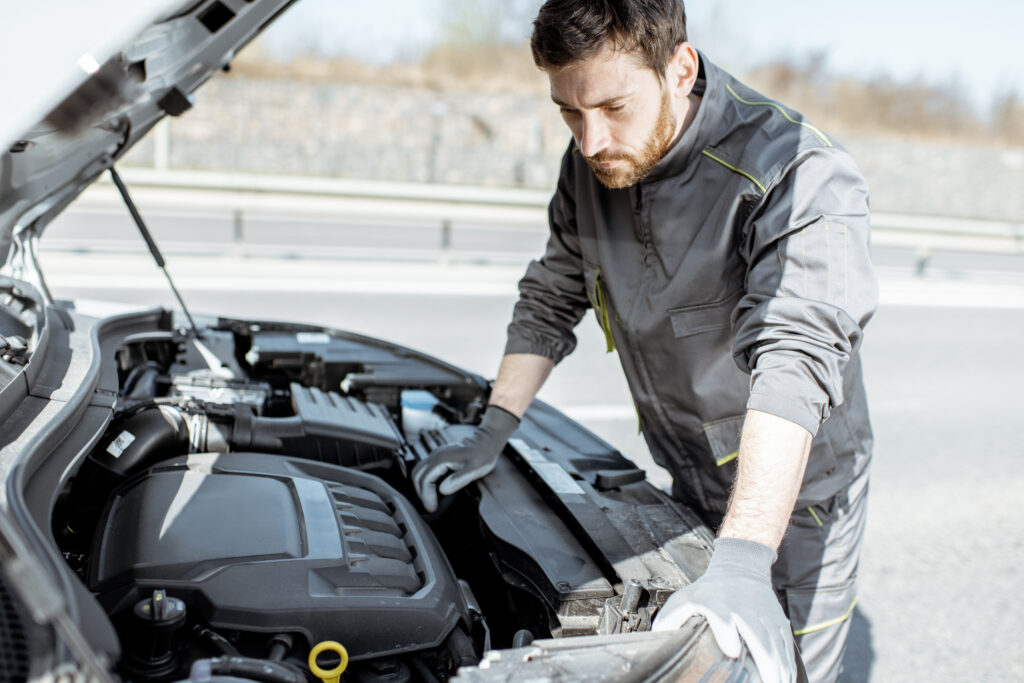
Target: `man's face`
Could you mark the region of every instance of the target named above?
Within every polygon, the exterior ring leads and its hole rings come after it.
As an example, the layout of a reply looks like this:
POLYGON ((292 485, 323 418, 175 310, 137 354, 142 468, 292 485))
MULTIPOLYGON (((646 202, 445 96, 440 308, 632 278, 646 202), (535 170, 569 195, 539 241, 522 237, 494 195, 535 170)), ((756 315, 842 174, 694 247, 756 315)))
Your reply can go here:
POLYGON ((571 131, 578 147, 602 183, 610 188, 624 188, 639 182, 672 146, 681 131, 682 124, 669 85, 630 54, 614 51, 609 43, 596 56, 558 71, 549 72, 552 99, 560 108, 563 119, 571 131))

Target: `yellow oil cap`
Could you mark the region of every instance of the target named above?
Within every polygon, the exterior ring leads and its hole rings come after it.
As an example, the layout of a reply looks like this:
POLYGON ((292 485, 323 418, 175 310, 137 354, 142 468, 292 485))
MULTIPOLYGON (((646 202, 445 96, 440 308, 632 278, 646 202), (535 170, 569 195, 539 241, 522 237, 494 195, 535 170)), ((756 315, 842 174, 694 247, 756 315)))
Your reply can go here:
POLYGON ((311 672, 325 683, 338 683, 341 676, 347 667, 348 661, 348 653, 344 646, 335 641, 322 641, 312 648, 308 657, 308 664, 311 672), (320 667, 317 662, 317 658, 324 652, 333 652, 339 655, 340 661, 337 666, 330 670, 326 670, 320 667))

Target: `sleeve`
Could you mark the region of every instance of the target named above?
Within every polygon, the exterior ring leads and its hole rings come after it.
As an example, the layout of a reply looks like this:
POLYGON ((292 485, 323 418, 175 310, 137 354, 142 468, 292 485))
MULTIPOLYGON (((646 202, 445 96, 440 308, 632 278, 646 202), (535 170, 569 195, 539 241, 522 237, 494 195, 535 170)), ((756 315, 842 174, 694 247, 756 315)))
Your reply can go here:
POLYGON ((549 205, 549 222, 550 234, 545 254, 540 260, 531 262, 519 284, 520 297, 514 309, 512 321, 509 326, 505 353, 529 353, 544 356, 557 363, 575 349, 576 339, 573 330, 590 305, 586 295, 575 213, 575 202, 573 194, 573 148, 571 144, 563 159, 556 191, 549 205))
POLYGON ((870 226, 867 185, 849 154, 839 148, 809 150, 798 157, 770 190, 748 223, 742 244, 747 261, 746 292, 736 308, 734 357, 740 368, 752 374, 747 408, 770 413, 801 425, 814 435, 833 407, 843 403, 843 371, 860 346, 863 328, 876 310, 878 297, 877 284, 870 258, 870 226))

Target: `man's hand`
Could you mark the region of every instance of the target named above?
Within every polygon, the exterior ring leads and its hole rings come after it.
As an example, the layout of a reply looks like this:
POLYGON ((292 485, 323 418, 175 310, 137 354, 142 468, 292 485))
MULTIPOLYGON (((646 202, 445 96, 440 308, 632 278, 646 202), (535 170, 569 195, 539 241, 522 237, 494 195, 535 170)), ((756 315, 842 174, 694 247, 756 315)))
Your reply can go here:
POLYGON ((509 437, 518 426, 519 420, 515 415, 495 405, 490 405, 486 410, 480 424, 474 432, 457 443, 443 446, 415 466, 412 473, 413 485, 427 512, 436 511, 438 504, 438 492, 442 495, 449 495, 461 489, 469 483, 486 475, 494 469, 497 460, 509 437))
POLYGON ((719 647, 727 657, 738 658, 741 652, 741 640, 746 643, 761 677, 765 683, 791 683, 797 672, 791 627, 772 588, 770 569, 777 556, 772 549, 760 543, 736 538, 717 538, 711 561, 703 576, 692 584, 674 593, 656 615, 652 628, 656 631, 678 628, 692 616, 698 614, 705 617, 719 647))

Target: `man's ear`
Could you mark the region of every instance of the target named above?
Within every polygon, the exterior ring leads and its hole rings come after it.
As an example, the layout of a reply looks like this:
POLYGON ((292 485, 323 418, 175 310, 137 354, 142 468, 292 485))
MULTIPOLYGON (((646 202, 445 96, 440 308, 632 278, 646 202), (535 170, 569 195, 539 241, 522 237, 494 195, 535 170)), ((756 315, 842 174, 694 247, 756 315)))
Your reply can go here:
POLYGON ((667 82, 676 97, 684 98, 689 96, 697 79, 699 68, 699 57, 695 48, 689 42, 683 42, 677 45, 670 59, 666 72, 667 82))

